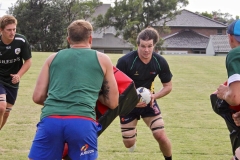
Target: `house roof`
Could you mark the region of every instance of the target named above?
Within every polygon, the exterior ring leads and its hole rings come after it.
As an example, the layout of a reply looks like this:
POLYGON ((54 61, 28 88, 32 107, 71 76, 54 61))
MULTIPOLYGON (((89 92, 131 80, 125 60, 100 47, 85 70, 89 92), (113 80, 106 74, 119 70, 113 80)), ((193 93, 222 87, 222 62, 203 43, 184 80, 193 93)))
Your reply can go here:
POLYGON ((201 48, 205 49, 208 43, 209 39, 208 37, 193 31, 188 29, 184 29, 186 30, 183 30, 174 34, 168 36, 162 39, 164 40, 163 47, 170 48, 196 48, 200 49, 201 48))
POLYGON ((228 35, 211 35, 210 38, 210 42, 212 42, 214 49, 215 52, 229 52, 231 49, 231 47, 228 40, 228 35))
MULTIPOLYGON (((116 37, 114 36, 116 32, 114 27, 110 27, 103 29, 101 32, 97 31, 93 32, 93 42, 92 47, 95 48, 104 48, 115 49, 119 48, 124 49, 132 49, 134 46, 131 44, 125 41, 119 37, 116 37)), ((102 4, 102 5, 98 7, 93 15, 93 17, 96 17, 101 14, 104 16, 109 8, 111 7, 111 4, 102 4)))
MULTIPOLYGON (((173 27, 188 27, 207 28, 226 28, 227 26, 227 25, 209 18, 196 13, 192 12, 188 10, 184 9, 173 19, 167 22, 166 21, 166 26, 173 27)), ((161 26, 163 25, 163 21, 161 21, 157 23, 156 26, 161 26)))
POLYGON ((125 41, 124 40, 114 36, 115 35, 111 33, 107 33, 102 35, 104 36, 101 38, 93 38, 93 41, 92 48, 112 48, 116 49, 119 48, 132 49, 134 46, 131 44, 125 41))
POLYGON ((91 16, 96 17, 99 15, 103 15, 103 17, 111 6, 111 4, 103 4, 99 6, 98 6, 95 11, 93 15, 91 16))

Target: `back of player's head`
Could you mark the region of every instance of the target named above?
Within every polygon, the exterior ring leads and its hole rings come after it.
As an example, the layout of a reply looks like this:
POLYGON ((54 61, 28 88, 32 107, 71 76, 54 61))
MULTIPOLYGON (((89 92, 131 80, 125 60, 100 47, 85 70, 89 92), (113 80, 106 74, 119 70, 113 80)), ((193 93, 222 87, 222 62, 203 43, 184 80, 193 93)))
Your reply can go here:
POLYGON ((68 36, 72 42, 82 42, 88 40, 88 39, 92 33, 93 29, 92 25, 87 21, 83 20, 76 20, 74 21, 69 25, 67 29, 68 35, 68 36))
POLYGON ((0 20, 0 28, 3 30, 7 25, 12 24, 16 24, 17 26, 17 20, 14 16, 10 15, 5 15, 1 17, 0 20))
POLYGON ((140 40, 148 41, 149 40, 153 40, 153 44, 155 45, 159 40, 159 34, 157 30, 151 27, 149 27, 145 29, 140 32, 137 37, 137 42, 138 46, 140 44, 140 40))
POLYGON ((240 20, 236 20, 234 21, 229 25, 227 29, 227 33, 234 36, 237 41, 240 42, 240 20))

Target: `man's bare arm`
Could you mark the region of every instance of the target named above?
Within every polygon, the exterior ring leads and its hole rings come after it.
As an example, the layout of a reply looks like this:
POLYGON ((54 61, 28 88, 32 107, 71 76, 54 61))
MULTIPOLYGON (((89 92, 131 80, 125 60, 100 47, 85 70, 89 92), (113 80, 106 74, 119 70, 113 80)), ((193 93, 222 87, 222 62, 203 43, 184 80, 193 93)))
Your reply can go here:
POLYGON ((47 96, 49 80, 49 67, 52 61, 56 54, 53 54, 48 57, 48 58, 45 62, 38 77, 37 81, 32 98, 34 102, 38 104, 43 105, 45 100, 46 100, 47 96))
POLYGON ((99 101, 105 105, 112 109, 116 108, 118 106, 118 102, 119 94, 116 80, 114 76, 113 70, 113 66, 110 59, 107 55, 100 53, 99 54, 101 55, 98 55, 99 61, 101 65, 105 76, 104 75, 104 79, 102 87, 101 93, 99 96, 99 101))

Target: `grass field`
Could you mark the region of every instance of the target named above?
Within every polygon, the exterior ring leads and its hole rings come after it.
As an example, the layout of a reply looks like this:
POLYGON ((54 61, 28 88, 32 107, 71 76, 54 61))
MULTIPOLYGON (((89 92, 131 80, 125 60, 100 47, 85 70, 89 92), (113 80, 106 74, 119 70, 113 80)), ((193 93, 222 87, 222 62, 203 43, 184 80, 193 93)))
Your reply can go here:
MULTIPOLYGON (((212 56, 193 56, 163 55, 169 63, 173 76, 173 91, 167 96, 158 100, 161 108, 165 123, 165 128, 172 143, 174 160, 229 160, 231 156, 231 147, 227 129, 223 119, 215 114, 210 106, 209 96, 219 85, 227 79, 225 65, 225 57, 221 56, 214 57, 212 56)), ((33 53, 33 64, 30 70, 24 76, 21 81, 18 98, 7 123, 4 128, 0 132, 0 160, 26 160, 36 129, 36 125, 39 120, 41 106, 34 104, 31 98, 35 84, 36 79, 43 63, 50 53, 33 53)), ((157 143, 152 136, 150 131, 141 120, 138 125, 138 134, 137 147, 135 152, 131 153, 123 146, 118 117, 104 132, 99 138, 99 160, 164 160, 160 151, 159 151, 157 143)), ((112 54, 110 56, 115 66, 117 59, 123 55, 112 54)), ((161 87, 159 79, 156 77, 155 90, 159 90, 161 87)))

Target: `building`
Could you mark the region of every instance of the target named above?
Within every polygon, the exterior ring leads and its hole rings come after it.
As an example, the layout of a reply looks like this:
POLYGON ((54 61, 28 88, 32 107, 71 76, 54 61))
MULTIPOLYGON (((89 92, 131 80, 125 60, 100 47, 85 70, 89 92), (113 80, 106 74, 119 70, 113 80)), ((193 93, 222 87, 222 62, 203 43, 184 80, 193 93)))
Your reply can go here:
POLYGON ((231 47, 228 40, 228 35, 211 35, 206 49, 206 55, 210 55, 214 56, 221 55, 226 55, 231 49, 231 47))
MULTIPOLYGON (((127 42, 120 37, 116 37, 115 34, 116 33, 114 28, 112 27, 104 29, 102 32, 95 31, 93 34, 93 40, 92 49, 94 49, 104 53, 117 53, 124 54, 129 52, 133 50, 134 48, 135 47, 131 44, 127 42)), ((96 9, 94 15, 93 13, 93 17, 96 17, 101 14, 104 15, 110 7, 112 5, 108 4, 103 4, 96 9)))
MULTIPOLYGON (((166 26, 168 26, 171 32, 167 33, 160 33, 160 36, 164 39, 163 48, 166 50, 162 51, 166 54, 206 54, 206 50, 211 35, 226 35, 226 31, 227 25, 209 18, 190 11, 184 9, 183 11, 172 20, 166 22, 166 26)), ((163 25, 163 21, 162 23, 161 21, 157 23, 155 27, 162 27, 163 25)))

